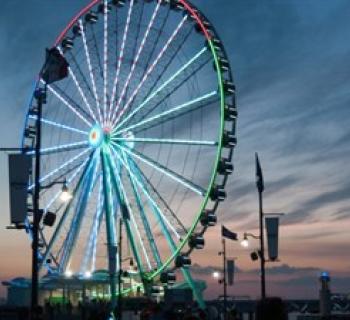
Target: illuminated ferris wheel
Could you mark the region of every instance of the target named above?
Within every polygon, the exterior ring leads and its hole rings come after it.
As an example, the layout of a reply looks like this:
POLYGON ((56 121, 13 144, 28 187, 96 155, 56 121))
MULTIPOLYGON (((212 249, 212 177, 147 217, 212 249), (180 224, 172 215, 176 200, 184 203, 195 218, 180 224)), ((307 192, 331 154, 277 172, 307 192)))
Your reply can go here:
MULTIPOLYGON (((233 172, 232 155, 236 144, 235 131, 237 113, 235 102, 235 89, 225 49, 213 26, 205 16, 187 0, 94 0, 77 14, 57 38, 55 46, 69 63, 69 76, 58 83, 47 85, 47 101, 42 115, 41 184, 46 186, 40 193, 40 204, 44 211, 40 229, 41 252, 39 264, 51 274, 65 276, 90 277, 97 270, 109 270, 113 298, 116 293, 116 274, 125 267, 121 255, 130 256, 145 291, 150 283, 173 284, 179 272, 193 289, 197 300, 201 299, 194 286, 190 271, 191 251, 204 248, 204 234, 208 227, 215 225, 217 205, 226 198, 224 188, 229 174, 233 172)), ((22 147, 31 148, 35 142, 35 106, 31 103, 27 114, 22 147)), ((35 187, 31 177, 28 190, 30 195, 35 187)), ((44 80, 39 80, 36 89, 45 87, 44 80)))

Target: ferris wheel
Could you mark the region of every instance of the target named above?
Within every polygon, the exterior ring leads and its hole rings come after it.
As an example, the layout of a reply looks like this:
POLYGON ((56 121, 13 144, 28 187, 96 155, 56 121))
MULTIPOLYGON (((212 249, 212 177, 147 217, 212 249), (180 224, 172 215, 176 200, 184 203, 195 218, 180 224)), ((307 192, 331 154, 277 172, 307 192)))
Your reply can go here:
MULTIPOLYGON (((196 291, 190 272, 191 251, 204 248, 204 231, 217 223, 216 212, 219 203, 227 197, 224 188, 233 168, 231 161, 236 141, 235 135, 237 112, 235 101, 235 88, 228 59, 223 44, 209 20, 188 0, 94 0, 79 12, 57 38, 54 45, 69 63, 69 76, 58 83, 46 85, 41 78, 34 89, 46 87, 47 97, 41 121, 42 125, 41 171, 40 182, 43 187, 40 194, 40 204, 44 211, 40 229, 40 266, 50 274, 59 276, 88 278, 97 270, 109 270, 112 292, 115 296, 116 273, 127 268, 121 256, 131 258, 145 290, 150 283, 173 284, 179 272, 193 289, 197 300, 201 299, 196 291)), ((27 111, 23 141, 23 148, 32 148, 36 139, 35 123, 37 116, 33 101, 27 111)), ((28 188, 29 207, 35 182, 31 176, 28 188)))

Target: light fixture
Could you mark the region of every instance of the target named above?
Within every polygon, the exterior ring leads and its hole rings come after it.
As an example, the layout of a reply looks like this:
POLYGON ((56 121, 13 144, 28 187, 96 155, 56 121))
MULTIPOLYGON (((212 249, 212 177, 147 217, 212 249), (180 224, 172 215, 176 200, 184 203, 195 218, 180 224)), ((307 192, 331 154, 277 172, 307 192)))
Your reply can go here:
POLYGON ((60 200, 63 202, 68 202, 72 197, 71 192, 70 194, 69 189, 67 185, 67 182, 65 181, 62 187, 62 191, 60 196, 60 200))
POLYGON ((245 248, 249 247, 249 243, 248 238, 246 234, 244 234, 244 237, 242 241, 241 242, 241 246, 245 248))
POLYGON ((65 277, 70 278, 73 276, 73 272, 70 270, 66 270, 65 273, 65 277))
POLYGON ((217 271, 214 271, 212 274, 213 278, 215 279, 219 279, 220 275, 221 274, 217 271))

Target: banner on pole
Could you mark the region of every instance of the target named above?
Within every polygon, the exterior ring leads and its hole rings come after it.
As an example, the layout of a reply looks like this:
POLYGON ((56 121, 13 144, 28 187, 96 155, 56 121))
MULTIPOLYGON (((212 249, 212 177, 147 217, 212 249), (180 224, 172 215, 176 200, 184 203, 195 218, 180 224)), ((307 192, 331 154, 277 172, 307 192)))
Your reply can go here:
POLYGON ((268 247, 268 251, 269 259, 272 261, 276 261, 278 257, 278 253, 279 231, 279 217, 266 217, 265 220, 266 229, 267 233, 268 247))
POLYGON ((222 229, 221 233, 222 237, 228 238, 228 239, 236 241, 238 240, 238 236, 237 233, 231 231, 224 226, 222 224, 222 229))
POLYGON ((256 185, 259 192, 262 193, 264 190, 264 183, 263 174, 259 158, 257 153, 255 154, 256 160, 256 185))
POLYGON ((9 169, 10 201, 10 205, 11 223, 16 224, 20 224, 24 223, 27 216, 27 209, 28 187, 29 176, 32 165, 32 159, 30 155, 20 154, 10 154, 8 157, 9 169))
POLYGON ((228 281, 228 285, 233 286, 234 282, 235 265, 235 261, 233 259, 229 259, 228 261, 227 259, 227 271, 228 281))

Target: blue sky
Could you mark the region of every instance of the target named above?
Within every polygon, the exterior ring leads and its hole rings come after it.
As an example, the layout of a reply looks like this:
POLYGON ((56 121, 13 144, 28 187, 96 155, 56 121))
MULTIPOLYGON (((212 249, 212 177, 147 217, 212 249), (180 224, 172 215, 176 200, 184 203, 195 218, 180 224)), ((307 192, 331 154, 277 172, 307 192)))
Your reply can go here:
MULTIPOLYGON (((265 212, 284 212, 281 231, 281 263, 275 266, 281 273, 271 272, 271 293, 286 295, 286 287, 291 295, 301 296, 303 290, 316 295, 317 291, 304 276, 315 280, 320 270, 329 269, 335 278, 335 290, 350 290, 349 272, 350 264, 349 238, 350 214, 350 169, 348 162, 350 151, 349 137, 350 93, 349 87, 350 73, 350 3, 346 0, 195 0, 195 4, 203 10, 216 27, 224 42, 230 58, 237 88, 237 103, 239 108, 238 145, 234 158, 235 172, 228 186, 228 198, 219 211, 220 220, 232 229, 240 232, 257 230, 257 206, 254 179, 254 151, 259 152, 264 170, 266 186, 265 212)), ((51 45, 59 32, 69 20, 87 1, 80 0, 40 1, 5 0, 0 15, 0 74, 1 128, 2 146, 13 146, 19 143, 26 106, 36 73, 43 61, 44 48, 51 45)), ((0 155, 0 192, 3 205, 0 236, 0 256, 7 255, 7 261, 2 260, 0 267, 0 280, 14 276, 11 266, 16 265, 16 271, 26 274, 29 269, 29 245, 24 234, 3 230, 8 221, 6 157, 0 155)), ((229 249, 237 258, 240 270, 234 293, 257 294, 256 286, 249 284, 258 278, 257 266, 248 260, 248 252, 238 249, 238 244, 232 244, 229 249)), ((219 228, 213 228, 206 234, 212 245, 195 256, 201 267, 217 267, 221 261, 216 256, 219 228)), ((211 291, 215 293, 219 290, 213 282, 211 291)))

